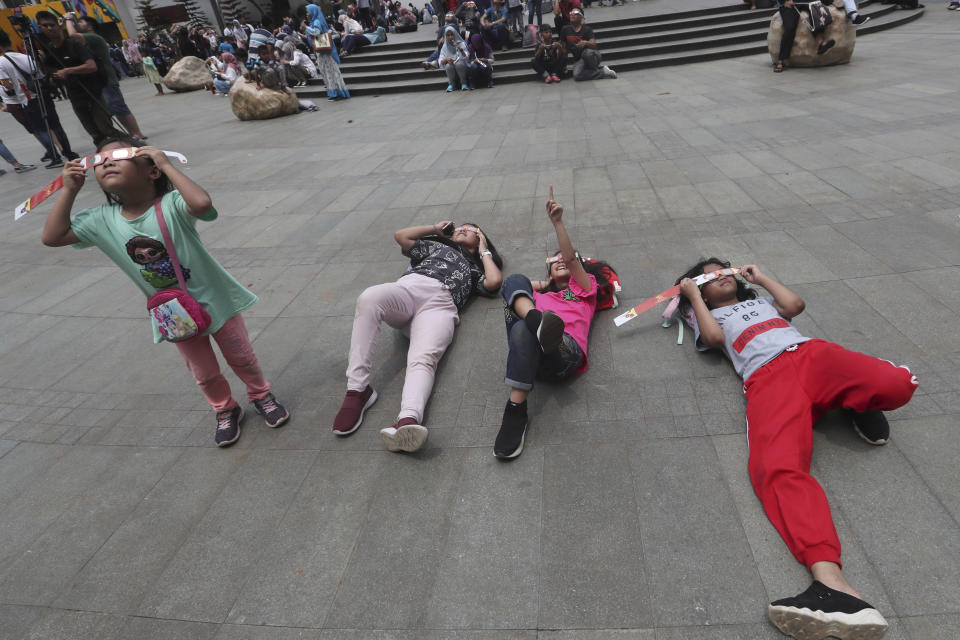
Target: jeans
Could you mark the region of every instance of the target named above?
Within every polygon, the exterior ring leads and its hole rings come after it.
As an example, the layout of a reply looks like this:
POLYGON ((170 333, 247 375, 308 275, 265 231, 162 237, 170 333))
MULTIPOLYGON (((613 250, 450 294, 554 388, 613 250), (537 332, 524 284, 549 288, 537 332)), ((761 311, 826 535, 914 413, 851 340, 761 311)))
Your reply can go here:
POLYGON ((509 349, 506 372, 504 382, 512 388, 528 391, 532 389, 535 378, 539 377, 551 381, 558 381, 567 377, 580 366, 583 360, 583 353, 576 341, 565 332, 560 346, 549 354, 543 354, 536 336, 512 310, 513 303, 518 296, 525 296, 533 300, 533 291, 531 281, 525 276, 518 274, 512 274, 505 279, 501 291, 505 301, 505 318, 509 349))
POLYGON ((2 142, 0 139, 0 156, 10 164, 14 166, 17 162, 16 159, 8 149, 2 142))
POLYGON ((575 80, 578 81, 598 79, 604 77, 604 73, 602 69, 602 59, 598 50, 593 48, 586 48, 582 51, 580 60, 575 62, 573 68, 573 75, 575 80))
POLYGON ((533 18, 534 14, 536 12, 538 29, 542 26, 542 14, 541 10, 542 6, 542 0, 529 0, 528 5, 528 24, 533 24, 533 18))

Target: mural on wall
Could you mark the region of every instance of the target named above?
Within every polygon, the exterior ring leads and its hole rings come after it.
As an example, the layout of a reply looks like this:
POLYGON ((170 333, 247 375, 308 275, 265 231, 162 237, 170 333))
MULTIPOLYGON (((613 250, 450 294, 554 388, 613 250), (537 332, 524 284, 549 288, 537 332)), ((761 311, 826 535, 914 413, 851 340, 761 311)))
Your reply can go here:
POLYGON ((59 17, 68 12, 74 12, 81 16, 89 16, 102 23, 114 23, 120 35, 124 40, 130 37, 119 16, 116 6, 112 0, 61 0, 35 5, 29 5, 12 9, 0 10, 0 28, 10 35, 14 48, 23 51, 23 41, 18 31, 12 23, 10 17, 17 14, 27 17, 30 21, 34 34, 38 31, 35 18, 36 14, 41 11, 48 11, 59 17))

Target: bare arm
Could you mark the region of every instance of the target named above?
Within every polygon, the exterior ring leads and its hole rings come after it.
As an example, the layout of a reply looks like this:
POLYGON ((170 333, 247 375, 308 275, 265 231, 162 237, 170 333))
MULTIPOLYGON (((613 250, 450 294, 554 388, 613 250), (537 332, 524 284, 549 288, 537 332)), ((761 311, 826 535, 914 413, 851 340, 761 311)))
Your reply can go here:
POLYGON ((684 278, 680 283, 682 293, 688 300, 695 313, 700 333, 700 341, 710 347, 719 348, 724 345, 725 339, 722 329, 707 307, 697 286, 691 278, 684 278))
POLYGON ((489 292, 494 293, 499 290, 502 284, 502 273, 490 254, 483 255, 488 249, 487 242, 484 234, 478 230, 479 242, 478 250, 480 254, 484 272, 484 278, 483 287, 489 292))
POLYGON ((75 199, 85 180, 85 171, 79 159, 67 162, 62 170, 63 188, 44 224, 41 237, 42 243, 47 246, 55 247, 71 245, 80 241, 72 229, 70 215, 75 199))
POLYGON ((412 248, 416 240, 425 236, 432 235, 441 235, 440 230, 451 221, 442 221, 434 225, 428 225, 409 227, 397 230, 394 235, 395 240, 401 247, 402 251, 407 251, 412 248))
POLYGON ((546 204, 547 213, 554 226, 563 260, 571 274, 571 276, 582 290, 591 291, 591 282, 582 265, 576 255, 562 219, 563 211, 563 205, 553 200, 553 189, 551 184, 549 198, 546 204))
POLYGON ((152 146, 138 148, 137 155, 145 155, 151 158, 157 167, 167 176, 173 187, 179 191, 186 205, 187 211, 192 216, 199 217, 204 215, 210 211, 213 205, 210 196, 204 189, 174 166, 163 152, 152 146))
POLYGON ((741 273, 748 282, 761 286, 769 292, 774 299, 774 305, 778 313, 788 320, 804 312, 805 304, 801 297, 787 287, 762 273, 755 264, 741 266, 741 273))

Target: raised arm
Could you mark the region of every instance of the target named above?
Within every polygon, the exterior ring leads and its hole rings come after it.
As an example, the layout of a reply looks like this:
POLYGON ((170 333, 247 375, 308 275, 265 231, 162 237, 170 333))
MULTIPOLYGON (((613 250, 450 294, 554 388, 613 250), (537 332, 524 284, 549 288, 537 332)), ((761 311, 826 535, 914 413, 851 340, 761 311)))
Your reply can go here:
POLYGON ((71 245, 80 241, 72 229, 70 215, 76 196, 84 184, 86 171, 82 166, 81 159, 68 161, 62 170, 63 188, 46 220, 42 231, 41 240, 44 245, 54 247, 71 245))
POLYGON ((559 246, 565 265, 580 288, 585 291, 590 291, 591 283, 588 275, 576 255, 562 219, 564 207, 553 199, 553 188, 551 184, 549 191, 549 196, 546 206, 547 214, 554 226, 559 246))
POLYGON ((686 297, 694 311, 700 332, 700 341, 709 347, 718 348, 723 346, 725 341, 723 332, 719 324, 710 312, 703 299, 700 290, 694 281, 689 278, 684 278, 680 283, 681 293, 686 297))
POLYGON ((176 168, 162 151, 153 146, 139 147, 136 154, 141 156, 145 155, 151 158, 156 166, 167 176, 173 187, 179 191, 186 205, 187 211, 190 215, 197 217, 203 216, 210 211, 213 205, 209 194, 199 185, 176 168))
POLYGON ((761 272, 755 264, 741 266, 741 273, 748 282, 761 286, 769 292, 774 299, 774 305, 779 314, 788 320, 804 312, 805 304, 801 297, 787 287, 761 272))
POLYGON ((482 231, 478 230, 479 242, 478 250, 484 271, 484 277, 483 286, 489 293, 496 293, 500 288, 503 280, 501 271, 494 260, 491 253, 488 248, 486 238, 482 231))
POLYGON ((396 231, 394 235, 395 240, 400 246, 403 251, 407 251, 412 248, 416 240, 429 235, 441 235, 441 230, 452 221, 441 221, 434 225, 428 225, 408 227, 396 231))

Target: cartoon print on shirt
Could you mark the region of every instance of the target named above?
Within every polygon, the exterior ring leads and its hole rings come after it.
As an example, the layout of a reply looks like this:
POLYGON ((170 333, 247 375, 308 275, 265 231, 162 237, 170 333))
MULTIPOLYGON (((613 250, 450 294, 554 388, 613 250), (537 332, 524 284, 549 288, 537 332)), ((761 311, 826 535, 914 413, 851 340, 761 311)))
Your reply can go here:
MULTIPOLYGON (((127 253, 134 262, 142 266, 140 272, 145 281, 155 288, 160 289, 168 288, 177 284, 177 280, 173 265, 163 244, 155 239, 143 236, 135 236, 128 241, 125 246, 127 253)), ((181 264, 181 268, 185 282, 190 279, 190 270, 181 264)))
POLYGON ((563 292, 563 300, 568 301, 580 301, 568 286, 563 292))

